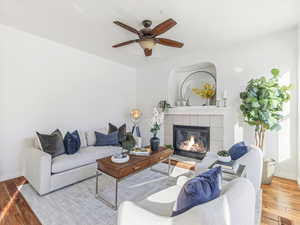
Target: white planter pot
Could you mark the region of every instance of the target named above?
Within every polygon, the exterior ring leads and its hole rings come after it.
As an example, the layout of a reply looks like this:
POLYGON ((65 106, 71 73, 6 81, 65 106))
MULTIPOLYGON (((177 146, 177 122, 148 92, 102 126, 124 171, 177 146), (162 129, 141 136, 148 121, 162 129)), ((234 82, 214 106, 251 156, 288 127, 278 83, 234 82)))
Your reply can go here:
POLYGON ((218 155, 218 160, 222 162, 230 162, 231 161, 231 157, 229 156, 225 157, 221 156, 218 155))

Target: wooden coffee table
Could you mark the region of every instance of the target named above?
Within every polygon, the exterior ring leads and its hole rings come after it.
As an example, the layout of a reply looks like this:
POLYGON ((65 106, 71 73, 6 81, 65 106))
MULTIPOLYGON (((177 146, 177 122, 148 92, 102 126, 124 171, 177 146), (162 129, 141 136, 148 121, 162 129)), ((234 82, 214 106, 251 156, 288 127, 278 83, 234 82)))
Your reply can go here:
MULTIPOLYGON (((106 204, 112 208, 116 210, 118 207, 118 182, 127 177, 136 173, 144 170, 151 167, 156 164, 166 160, 168 160, 168 170, 166 174, 169 175, 170 169, 170 165, 171 161, 170 158, 173 154, 173 150, 167 148, 161 147, 158 151, 152 153, 148 156, 142 156, 130 155, 130 158, 128 162, 119 164, 111 161, 111 156, 103 158, 97 160, 96 183, 96 198, 102 201, 106 204), (102 196, 100 194, 98 189, 99 175, 101 175, 104 174, 114 178, 115 182, 115 194, 114 205, 108 201, 102 196)), ((162 172, 153 169, 151 168, 153 171, 162 172)))

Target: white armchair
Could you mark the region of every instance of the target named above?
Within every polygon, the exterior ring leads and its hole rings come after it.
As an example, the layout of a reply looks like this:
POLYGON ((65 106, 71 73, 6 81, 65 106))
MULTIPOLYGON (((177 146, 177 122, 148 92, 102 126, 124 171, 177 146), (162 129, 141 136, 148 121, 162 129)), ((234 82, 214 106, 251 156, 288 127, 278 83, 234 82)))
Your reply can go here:
POLYGON ((232 181, 225 185, 219 198, 195 207, 175 217, 171 217, 173 206, 182 187, 188 178, 184 177, 179 177, 176 185, 161 191, 150 196, 141 202, 136 203, 125 201, 120 205, 118 213, 118 225, 187 225, 255 225, 255 189, 249 180, 244 178, 239 178, 232 181))

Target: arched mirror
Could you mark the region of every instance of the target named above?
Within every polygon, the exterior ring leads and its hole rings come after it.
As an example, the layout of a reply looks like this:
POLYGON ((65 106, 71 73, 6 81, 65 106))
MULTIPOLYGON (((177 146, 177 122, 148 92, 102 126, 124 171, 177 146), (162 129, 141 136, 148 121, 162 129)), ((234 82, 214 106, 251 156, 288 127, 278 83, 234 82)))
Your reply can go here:
MULTIPOLYGON (((203 89, 204 85, 208 84, 212 86, 216 91, 216 80, 215 76, 211 73, 207 71, 197 71, 188 75, 182 83, 180 91, 181 97, 182 99, 189 100, 191 106, 197 106, 206 105, 207 100, 196 94, 193 90, 195 88, 199 89, 203 89)), ((215 100, 216 93, 215 96, 211 100, 215 100)))

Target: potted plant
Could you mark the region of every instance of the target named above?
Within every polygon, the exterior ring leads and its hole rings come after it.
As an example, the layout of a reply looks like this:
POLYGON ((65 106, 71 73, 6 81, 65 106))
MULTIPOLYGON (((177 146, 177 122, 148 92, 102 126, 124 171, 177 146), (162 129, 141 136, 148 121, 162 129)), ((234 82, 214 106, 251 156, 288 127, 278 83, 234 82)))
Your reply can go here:
POLYGON ((224 162, 229 162, 231 161, 231 157, 228 151, 224 150, 222 150, 223 151, 219 151, 217 154, 218 158, 219 161, 224 162))
POLYGON ((157 134, 160 129, 160 127, 163 122, 163 113, 159 113, 159 112, 156 107, 155 107, 153 111, 153 117, 151 123, 151 127, 150 132, 153 133, 153 136, 150 140, 150 144, 152 152, 153 151, 157 151, 159 148, 160 144, 160 140, 157 136, 157 134))
POLYGON ((133 133, 129 132, 125 134, 127 135, 126 136, 125 138, 122 142, 122 148, 126 150, 128 151, 126 152, 129 152, 135 147, 136 143, 135 139, 132 134, 133 133))
MULTIPOLYGON (((268 130, 277 131, 281 128, 280 123, 283 118, 282 112, 284 103, 290 101, 290 95, 289 90, 291 89, 291 85, 287 86, 279 84, 279 79, 280 69, 271 69, 272 78, 263 77, 256 79, 252 79, 249 81, 245 91, 240 93, 240 97, 242 102, 240 108, 244 117, 246 123, 250 125, 255 127, 255 141, 257 146, 263 151, 264 144, 265 132, 268 130)), ((273 176, 275 172, 276 165, 274 159, 264 159, 263 179, 263 183, 270 184, 273 176)))
POLYGON ((160 108, 162 112, 168 112, 168 111, 171 107, 171 105, 165 100, 163 100, 158 103, 158 107, 160 108))

